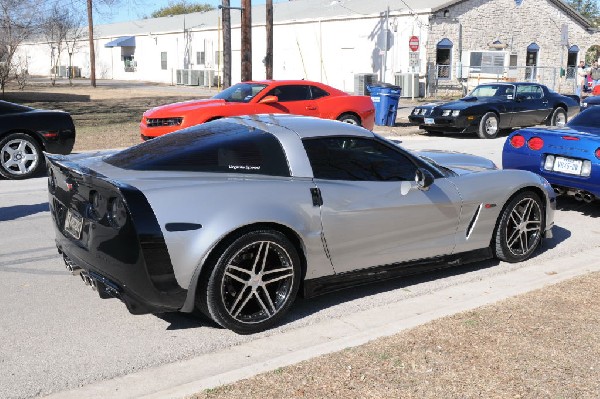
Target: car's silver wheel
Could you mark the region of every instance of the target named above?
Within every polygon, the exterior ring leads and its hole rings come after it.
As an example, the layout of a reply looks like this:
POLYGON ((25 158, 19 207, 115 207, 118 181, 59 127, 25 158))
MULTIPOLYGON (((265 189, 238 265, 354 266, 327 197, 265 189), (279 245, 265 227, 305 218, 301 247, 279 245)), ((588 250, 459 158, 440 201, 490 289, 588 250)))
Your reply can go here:
POLYGON ((499 120, 496 114, 492 112, 487 112, 482 118, 480 122, 478 132, 478 137, 486 139, 491 139, 496 137, 499 130, 499 120))
POLYGON ((337 120, 342 122, 351 124, 359 126, 361 126, 361 124, 359 118, 354 115, 350 114, 342 114, 337 120))
POLYGON ((522 261, 530 257, 541 241, 544 225, 544 218, 543 207, 540 199, 535 193, 527 191, 519 194, 510 201, 503 210, 497 229, 495 236, 496 256, 502 260, 509 262, 515 262, 522 261))
POLYGON ((277 322, 292 304, 299 286, 300 270, 298 255, 294 247, 284 235, 276 231, 254 231, 246 234, 237 239, 228 247, 220 258, 208 282, 207 299, 206 303, 209 314, 215 321, 225 327, 242 334, 253 333, 264 330, 277 322))
POLYGON ((554 110, 551 117, 551 125, 553 126, 564 127, 567 122, 567 116, 566 112, 563 108, 559 107, 554 110))
POLYGON ((42 153, 40 148, 36 141, 31 137, 22 133, 15 133, 7 136, 0 141, 0 174, 5 177, 11 179, 22 179, 27 178, 36 173, 41 163, 42 153))

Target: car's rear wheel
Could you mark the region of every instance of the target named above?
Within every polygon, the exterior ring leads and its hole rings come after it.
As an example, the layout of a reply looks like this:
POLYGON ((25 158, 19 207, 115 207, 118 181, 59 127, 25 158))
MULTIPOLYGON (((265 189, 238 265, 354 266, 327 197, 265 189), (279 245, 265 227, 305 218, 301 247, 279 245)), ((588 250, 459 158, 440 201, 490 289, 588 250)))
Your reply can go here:
POLYGON ((275 230, 259 230, 243 234, 227 246, 219 258, 206 284, 206 309, 212 319, 222 326, 240 334, 249 334, 262 331, 276 324, 285 314, 295 299, 300 284, 300 262, 296 249, 285 235, 275 230))
POLYGON ((567 122, 567 114, 565 110, 561 107, 557 107, 553 112, 550 119, 550 125, 553 126, 564 127, 567 122))
POLYGON ((346 113, 341 115, 336 119, 339 121, 359 126, 361 126, 361 123, 359 118, 352 114, 346 113))
POLYGON ((478 137, 485 139, 492 139, 496 137, 499 131, 499 119, 497 115, 493 112, 487 112, 482 118, 479 125, 478 132, 478 137))
POLYGON ((523 261, 530 257, 540 243, 542 237, 544 225, 544 214, 542 202, 538 195, 531 191, 524 191, 512 198, 504 208, 501 214, 494 236, 494 244, 496 257, 504 261, 513 263, 523 261))
POLYGON ((43 156, 41 146, 30 136, 23 133, 12 133, 0 140, 0 174, 6 178, 11 179, 26 179, 36 174, 43 164, 42 160, 43 156))

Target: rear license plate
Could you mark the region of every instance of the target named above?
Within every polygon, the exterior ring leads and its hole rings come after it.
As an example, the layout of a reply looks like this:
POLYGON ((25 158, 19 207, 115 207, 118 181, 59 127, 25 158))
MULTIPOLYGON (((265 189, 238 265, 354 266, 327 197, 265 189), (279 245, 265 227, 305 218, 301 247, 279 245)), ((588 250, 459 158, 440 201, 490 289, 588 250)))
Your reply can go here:
POLYGON ((565 173, 569 174, 580 175, 582 166, 582 161, 580 160, 573 159, 561 157, 556 157, 553 168, 554 171, 565 173))
POLYGON ((435 122, 434 118, 424 118, 424 122, 425 124, 429 124, 430 125, 435 123, 435 122))
POLYGON ((80 215, 75 212, 68 210, 65 221, 65 231, 70 235, 76 239, 80 239, 83 225, 83 219, 80 215))

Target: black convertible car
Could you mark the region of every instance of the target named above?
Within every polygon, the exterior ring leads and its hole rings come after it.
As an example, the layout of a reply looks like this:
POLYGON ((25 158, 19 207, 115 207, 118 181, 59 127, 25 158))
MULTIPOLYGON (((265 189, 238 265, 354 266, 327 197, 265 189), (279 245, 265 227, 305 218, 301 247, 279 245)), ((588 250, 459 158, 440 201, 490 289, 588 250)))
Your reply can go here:
POLYGON ((64 111, 39 110, 29 107, 0 100, 0 175, 9 179, 24 179, 30 177, 40 170, 43 170, 45 165, 42 151, 59 154, 69 154, 74 146, 75 136, 75 127, 71 116, 64 111))
POLYGON ((517 127, 524 127, 545 124, 555 126, 564 126, 568 119, 578 113, 580 109, 578 97, 562 95, 555 92, 540 84, 532 83, 490 83, 477 86, 469 95, 458 100, 446 103, 432 103, 415 107, 408 119, 427 132, 470 133, 477 133, 480 138, 495 138, 499 130, 517 127))

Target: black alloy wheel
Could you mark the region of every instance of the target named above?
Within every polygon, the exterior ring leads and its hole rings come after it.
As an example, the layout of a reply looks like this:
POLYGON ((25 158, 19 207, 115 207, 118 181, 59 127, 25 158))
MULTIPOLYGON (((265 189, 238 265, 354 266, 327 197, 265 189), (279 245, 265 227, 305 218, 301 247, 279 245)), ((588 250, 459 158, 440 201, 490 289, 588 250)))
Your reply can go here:
POLYGON ((531 191, 525 191, 518 194, 510 200, 501 213, 499 222, 494 235, 493 245, 495 249, 495 256, 501 260, 512 263, 523 261, 529 258, 541 242, 545 220, 544 208, 541 200, 537 194, 531 191))
POLYGON ((260 230, 246 233, 234 240, 222 253, 206 283, 206 292, 199 291, 199 295, 206 295, 205 306, 200 305, 216 323, 239 334, 250 334, 259 332, 269 328, 277 323, 289 309, 295 299, 300 283, 300 262, 296 249, 285 235, 275 230, 260 230))

